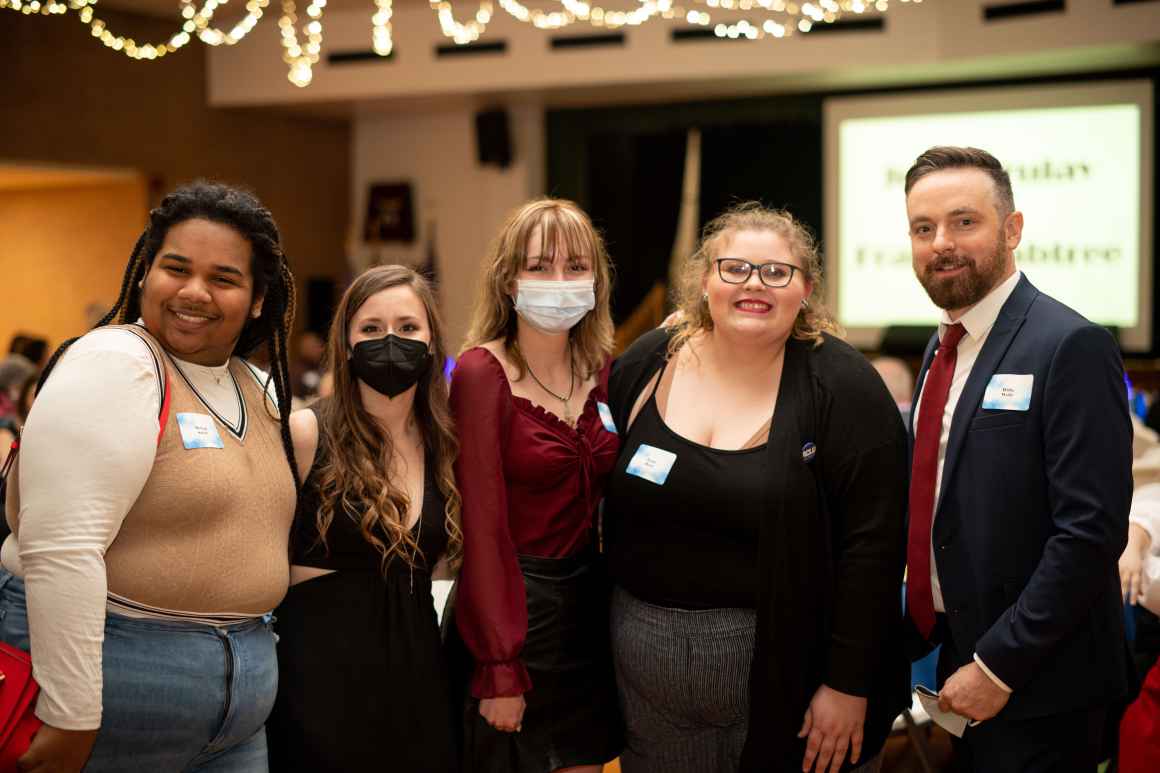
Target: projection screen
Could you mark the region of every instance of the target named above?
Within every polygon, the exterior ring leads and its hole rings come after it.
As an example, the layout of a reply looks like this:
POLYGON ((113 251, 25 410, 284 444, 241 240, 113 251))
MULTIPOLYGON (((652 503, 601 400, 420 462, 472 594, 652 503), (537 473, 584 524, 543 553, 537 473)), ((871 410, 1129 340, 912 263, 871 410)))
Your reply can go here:
POLYGON ((1100 324, 1118 329, 1122 348, 1141 352, 1151 348, 1153 139, 1152 86, 1148 80, 963 90, 831 99, 825 103, 825 239, 827 300, 857 347, 877 348, 883 328, 893 325, 934 325, 939 316, 912 272, 903 187, 905 173, 917 155, 932 145, 969 145, 986 149, 998 157, 1011 174, 1016 206, 1026 216, 1022 242, 1016 253, 1016 264, 1036 286, 1100 324))

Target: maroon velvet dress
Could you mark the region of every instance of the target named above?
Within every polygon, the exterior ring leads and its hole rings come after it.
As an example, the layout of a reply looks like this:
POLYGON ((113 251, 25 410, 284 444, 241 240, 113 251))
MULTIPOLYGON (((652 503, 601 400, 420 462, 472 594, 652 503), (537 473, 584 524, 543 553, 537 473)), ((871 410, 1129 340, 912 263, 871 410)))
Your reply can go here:
POLYGON ((463 504, 464 557, 454 601, 457 628, 472 661, 465 712, 465 753, 467 770, 543 773, 562 767, 606 763, 622 748, 622 732, 608 642, 608 587, 602 561, 596 551, 595 520, 604 485, 617 459, 620 439, 602 421, 597 403, 607 403, 607 365, 588 398, 574 428, 528 399, 513 395, 500 361, 482 347, 464 352, 452 377, 451 404, 461 445, 455 473, 463 504), (494 731, 478 714, 478 699, 523 694, 527 703, 521 733, 494 731))

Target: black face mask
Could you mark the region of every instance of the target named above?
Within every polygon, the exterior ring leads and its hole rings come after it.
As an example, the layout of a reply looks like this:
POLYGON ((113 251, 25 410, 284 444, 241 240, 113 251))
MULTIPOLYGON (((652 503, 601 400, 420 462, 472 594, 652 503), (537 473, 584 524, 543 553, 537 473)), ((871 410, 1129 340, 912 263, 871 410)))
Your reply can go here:
POLYGON ((426 343, 390 334, 383 338, 361 341, 353 347, 350 363, 354 375, 376 391, 392 398, 412 387, 425 375, 431 364, 431 356, 426 343))

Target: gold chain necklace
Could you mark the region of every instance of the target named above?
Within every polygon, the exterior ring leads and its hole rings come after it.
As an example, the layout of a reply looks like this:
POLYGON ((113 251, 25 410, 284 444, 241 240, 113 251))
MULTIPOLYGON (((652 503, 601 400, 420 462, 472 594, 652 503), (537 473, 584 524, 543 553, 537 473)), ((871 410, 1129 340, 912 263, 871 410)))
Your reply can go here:
POLYGON ((535 382, 547 393, 558 400, 563 404, 564 411, 564 419, 566 423, 573 424, 574 420, 570 404, 570 401, 574 393, 575 382, 574 373, 574 361, 571 354, 571 350, 569 345, 568 351, 570 367, 570 386, 567 396, 562 396, 550 389, 541 381, 538 378, 532 369, 529 362, 525 359, 525 366, 535 382))

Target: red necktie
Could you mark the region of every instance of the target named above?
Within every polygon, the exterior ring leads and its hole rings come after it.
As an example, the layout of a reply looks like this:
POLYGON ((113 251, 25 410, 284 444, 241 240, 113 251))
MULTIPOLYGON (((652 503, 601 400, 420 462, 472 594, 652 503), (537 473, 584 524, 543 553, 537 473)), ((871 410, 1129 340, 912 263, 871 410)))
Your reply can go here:
POLYGON ((946 327, 925 379, 920 403, 918 423, 916 427, 909 495, 909 523, 907 561, 907 609, 919 632, 928 639, 935 623, 935 614, 931 584, 931 533, 934 511, 939 449, 944 414, 957 360, 957 345, 966 331, 962 324, 956 323, 946 327))

